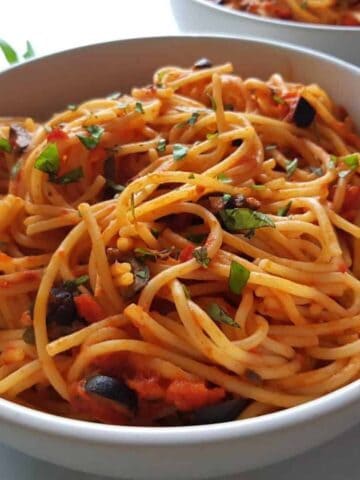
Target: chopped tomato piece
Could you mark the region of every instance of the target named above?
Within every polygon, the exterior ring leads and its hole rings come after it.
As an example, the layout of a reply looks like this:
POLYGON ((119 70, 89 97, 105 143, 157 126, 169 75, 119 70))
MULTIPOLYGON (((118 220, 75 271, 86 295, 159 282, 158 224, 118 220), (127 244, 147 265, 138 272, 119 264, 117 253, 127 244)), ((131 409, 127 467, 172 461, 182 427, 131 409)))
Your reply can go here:
POLYGON ((207 405, 211 405, 220 402, 225 396, 225 390, 222 388, 208 388, 204 382, 193 382, 185 380, 174 380, 167 389, 166 396, 167 402, 176 406, 178 410, 185 411, 190 411, 207 405))
POLYGON ((55 128, 50 132, 48 133, 47 138, 48 141, 51 142, 62 140, 65 140, 69 138, 68 134, 66 132, 59 128, 55 128))
POLYGON ((82 317, 89 323, 93 323, 97 322, 101 320, 105 317, 105 313, 102 308, 92 296, 88 294, 80 294, 82 295, 75 296, 74 300, 78 314, 82 317))
POLYGON ((291 8, 284 3, 279 2, 279 1, 270 0, 264 2, 264 9, 266 13, 270 16, 277 18, 286 19, 291 19, 292 17, 292 13, 291 8))
POLYGON ((351 26, 358 26, 360 25, 360 21, 359 20, 354 13, 350 12, 345 12, 347 13, 344 13, 340 20, 340 24, 342 25, 351 26))
POLYGON ((342 209, 344 211, 352 210, 360 208, 360 186, 354 185, 347 185, 346 190, 345 196, 342 209))
POLYGON ((193 245, 188 245, 182 249, 179 256, 179 260, 182 262, 188 261, 189 260, 193 257, 193 253, 195 248, 193 245))
POLYGON ((134 390, 139 394, 140 398, 148 400, 156 400, 163 399, 165 395, 165 388, 161 385, 161 381, 159 377, 152 376, 148 377, 143 376, 139 376, 132 379, 127 380, 128 386, 134 390))

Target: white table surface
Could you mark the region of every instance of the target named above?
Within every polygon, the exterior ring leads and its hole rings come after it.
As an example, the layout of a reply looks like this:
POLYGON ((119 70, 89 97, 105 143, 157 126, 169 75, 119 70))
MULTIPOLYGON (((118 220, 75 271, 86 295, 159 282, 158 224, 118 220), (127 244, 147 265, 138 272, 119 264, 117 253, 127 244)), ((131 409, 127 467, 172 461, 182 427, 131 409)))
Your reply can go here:
MULTIPOLYGON (((0 35, 21 53, 25 51, 26 40, 30 40, 37 54, 42 55, 86 44, 130 37, 175 34, 180 32, 172 12, 169 0, 102 0, 98 2, 87 0, 62 0, 55 2, 43 0, 1 1, 1 24, 0 35)), ((360 426, 328 444, 291 460, 259 470, 236 476, 236 480, 356 480, 360 478, 360 458, 359 451, 360 426)), ((7 447, 0 445, 0 480, 102 480, 100 477, 78 473, 30 458, 7 447)), ((6 68, 6 62, 0 57, 0 70, 6 68)))

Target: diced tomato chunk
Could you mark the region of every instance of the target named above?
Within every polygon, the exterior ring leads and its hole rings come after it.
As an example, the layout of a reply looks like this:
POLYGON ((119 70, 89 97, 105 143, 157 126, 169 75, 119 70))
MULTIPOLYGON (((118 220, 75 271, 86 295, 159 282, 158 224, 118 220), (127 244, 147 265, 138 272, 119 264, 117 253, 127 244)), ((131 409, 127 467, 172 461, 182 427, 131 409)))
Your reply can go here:
POLYGON ((213 388, 208 388, 204 382, 193 382, 185 380, 174 380, 167 389, 166 396, 166 401, 171 404, 174 404, 178 410, 185 411, 190 411, 207 405, 211 405, 220 402, 225 396, 225 390, 219 387, 213 388))
POLYGON ((128 386, 134 390, 139 394, 140 398, 152 401, 152 400, 156 400, 163 399, 165 395, 166 390, 161 384, 160 378, 153 376, 148 377, 142 376, 138 376, 134 378, 127 381, 128 386))
POLYGON ((56 128, 49 132, 47 136, 47 140, 50 142, 55 142, 61 140, 65 140, 69 138, 68 134, 63 130, 59 128, 56 128))
POLYGON ((343 211, 354 210, 360 208, 360 186, 356 185, 347 185, 346 190, 346 192, 344 200, 342 209, 343 211))
POLYGON ((88 294, 80 294, 82 295, 75 296, 74 300, 78 314, 83 318, 89 323, 93 323, 97 322, 101 320, 105 317, 105 313, 102 308, 92 296, 88 294))
POLYGON ((189 260, 193 257, 193 253, 195 248, 193 245, 188 245, 182 249, 179 256, 179 260, 182 262, 188 261, 189 260))

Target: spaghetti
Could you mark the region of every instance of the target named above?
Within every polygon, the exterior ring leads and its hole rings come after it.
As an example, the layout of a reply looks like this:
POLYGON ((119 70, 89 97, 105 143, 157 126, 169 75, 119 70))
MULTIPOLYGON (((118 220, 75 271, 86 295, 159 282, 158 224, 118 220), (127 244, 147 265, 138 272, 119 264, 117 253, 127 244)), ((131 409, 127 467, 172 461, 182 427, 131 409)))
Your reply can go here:
POLYGON ((321 87, 287 82, 276 73, 266 81, 234 75, 230 63, 213 67, 207 59, 200 59, 192 68, 164 67, 155 72, 153 84, 132 90, 131 95, 116 94, 70 106, 43 125, 30 119, 2 119, 0 129, 1 172, 0 229, 1 252, 0 303, 0 395, 7 399, 58 415, 115 424, 140 425, 181 425, 219 422, 255 416, 298 405, 341 387, 357 379, 360 371, 360 180, 359 158, 360 140, 345 109, 337 107, 321 87))
POLYGON ((317 24, 324 24, 350 26, 360 26, 360 2, 357 0, 221 0, 214 3, 238 10, 265 17, 271 17, 286 20, 317 24))

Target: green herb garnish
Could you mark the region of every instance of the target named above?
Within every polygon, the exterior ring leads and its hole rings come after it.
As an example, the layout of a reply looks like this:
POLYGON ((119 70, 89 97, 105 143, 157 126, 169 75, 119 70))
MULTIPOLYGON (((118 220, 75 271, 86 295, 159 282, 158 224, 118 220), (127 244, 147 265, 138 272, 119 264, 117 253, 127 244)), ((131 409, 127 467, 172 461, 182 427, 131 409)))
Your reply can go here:
POLYGON ((139 113, 144 114, 144 111, 143 106, 141 102, 136 102, 135 105, 135 111, 139 113))
POLYGON ((34 167, 42 172, 47 173, 51 176, 55 176, 58 171, 60 166, 60 162, 58 150, 56 143, 49 143, 35 161, 34 167))
POLYGON ((189 174, 188 179, 195 179, 195 177, 194 173, 190 173, 192 174, 189 174))
POLYGON ((186 237, 188 240, 196 244, 201 244, 207 238, 207 234, 199 233, 200 234, 193 233, 192 234, 188 234, 186 237))
POLYGON ((140 247, 134 249, 135 256, 140 259, 145 260, 147 259, 152 261, 156 261, 157 256, 156 253, 146 248, 140 247))
POLYGON ((104 128, 100 126, 96 125, 90 125, 92 126, 85 127, 85 129, 89 134, 89 136, 80 135, 76 135, 79 139, 87 149, 91 150, 96 148, 99 143, 102 136, 104 132, 104 128))
POLYGON ((298 159, 296 158, 291 161, 288 161, 286 165, 286 168, 287 178, 290 178, 294 173, 298 167, 298 159))
POLYGON ((20 171, 23 164, 22 159, 19 159, 12 167, 10 171, 10 177, 13 179, 15 179, 20 171))
POLYGON ((230 266, 229 287, 231 292, 238 295, 242 292, 248 281, 250 275, 250 271, 242 265, 235 261, 232 261, 230 266))
POLYGON ((68 110, 72 111, 76 111, 78 107, 76 104, 68 104, 67 107, 68 110))
POLYGON ((10 140, 8 140, 4 138, 0 138, 0 150, 5 151, 3 152, 10 153, 12 151, 12 147, 9 141, 10 140))
POLYGON ((83 167, 79 167, 74 169, 59 177, 51 178, 50 177, 50 181, 54 183, 65 185, 79 181, 80 179, 84 177, 83 167))
POLYGON ((227 184, 232 182, 232 179, 228 177, 228 176, 223 173, 219 173, 221 174, 218 174, 216 178, 221 182, 227 184))
POLYGON ((187 299, 191 299, 191 295, 189 290, 187 286, 184 284, 182 284, 182 286, 185 296, 187 299))
POLYGON ((292 204, 292 201, 290 201, 284 206, 279 208, 276 215, 284 217, 287 216, 292 204))
POLYGON ((4 55, 8 63, 11 65, 19 62, 19 60, 18 56, 16 52, 12 47, 10 47, 12 46, 2 39, 0 39, 0 48, 4 55))
POLYGON ((198 263, 206 269, 209 265, 211 260, 208 256, 207 248, 204 246, 200 246, 202 247, 196 247, 194 250, 193 255, 197 262, 198 263))
POLYGON ((224 209, 219 211, 220 217, 226 229, 231 232, 251 231, 259 228, 268 227, 275 228, 275 224, 269 216, 261 212, 255 211, 248 208, 235 208, 233 209, 224 209))
POLYGON ((160 139, 157 145, 156 150, 160 153, 161 153, 165 152, 166 148, 166 145, 167 143, 165 139, 160 139))
POLYGON ((218 132, 213 132, 215 133, 207 133, 206 137, 208 141, 209 140, 212 140, 218 137, 219 133, 218 135, 218 132))
POLYGON ((65 280, 63 283, 63 287, 67 290, 73 291, 77 289, 78 287, 87 283, 88 283, 89 279, 89 276, 87 275, 82 275, 82 276, 75 278, 71 280, 65 280))
POLYGON ((182 159, 187 155, 188 151, 188 147, 185 146, 180 144, 174 144, 173 149, 173 155, 174 161, 177 161, 182 159))
POLYGON ((223 323, 230 326, 237 328, 240 328, 240 325, 233 319, 216 303, 207 304, 206 311, 208 314, 215 322, 219 323, 223 323))
POLYGON ((283 98, 276 94, 274 94, 273 97, 272 97, 275 102, 275 103, 280 104, 284 104, 285 102, 285 100, 283 98))
POLYGON ((359 166, 359 154, 355 153, 342 158, 342 160, 345 164, 351 168, 351 170, 356 170, 359 166))
POLYGON ((324 173, 324 172, 322 167, 316 167, 310 166, 312 167, 309 167, 310 172, 315 174, 316 176, 320 177, 325 174, 324 173))
POLYGON ((29 59, 34 57, 35 56, 35 52, 31 43, 27 39, 26 44, 26 50, 24 54, 23 53, 23 58, 25 59, 29 59))
POLYGON ((114 92, 110 94, 107 97, 107 99, 112 100, 118 100, 120 98, 122 94, 119 92, 114 92))

